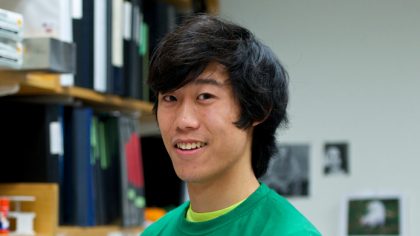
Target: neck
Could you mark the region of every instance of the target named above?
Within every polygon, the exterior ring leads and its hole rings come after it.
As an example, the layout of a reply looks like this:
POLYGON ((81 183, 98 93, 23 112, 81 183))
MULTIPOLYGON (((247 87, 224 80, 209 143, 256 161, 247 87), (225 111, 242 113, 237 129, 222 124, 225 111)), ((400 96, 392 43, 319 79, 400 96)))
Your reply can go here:
POLYGON ((210 182, 202 183, 187 183, 192 210, 196 212, 209 212, 223 209, 243 200, 249 196, 259 187, 259 183, 252 170, 250 167, 249 171, 238 172, 241 174, 234 176, 226 176, 210 182))

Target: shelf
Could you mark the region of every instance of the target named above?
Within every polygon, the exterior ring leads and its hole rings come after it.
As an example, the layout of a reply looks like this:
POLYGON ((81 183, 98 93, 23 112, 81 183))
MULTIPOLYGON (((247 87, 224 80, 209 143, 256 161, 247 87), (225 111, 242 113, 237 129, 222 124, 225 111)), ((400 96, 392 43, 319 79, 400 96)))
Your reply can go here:
POLYGON ((59 226, 56 235, 59 236, 87 236, 85 235, 94 236, 99 236, 118 235, 122 235, 126 236, 130 235, 137 236, 142 232, 143 228, 139 227, 131 228, 123 228, 116 226, 106 226, 84 227, 62 226, 59 226))
POLYGON ((58 221, 59 191, 59 187, 57 184, 45 183, 19 183, 15 184, 7 183, 0 183, 0 195, 5 196, 31 196, 36 198, 34 202, 21 203, 21 210, 24 212, 33 212, 36 214, 34 223, 35 231, 37 232, 36 236, 51 236, 57 229, 58 221))
POLYGON ((5 92, 3 93, 8 95, 11 94, 18 96, 45 96, 54 100, 54 98, 67 98, 79 100, 88 104, 92 104, 97 107, 115 109, 131 112, 140 112, 146 114, 151 114, 153 106, 151 103, 129 98, 124 98, 114 95, 105 94, 88 89, 79 87, 62 87, 60 84, 59 74, 33 73, 11 72, 0 72, 0 87, 4 91, 10 87, 10 93, 5 92))
MULTIPOLYGON (((165 0, 165 2, 166 2, 173 5, 177 8, 181 10, 191 10, 192 8, 193 3, 191 3, 195 0, 165 0)), ((207 13, 214 15, 217 15, 219 12, 219 0, 205 0, 205 3, 207 7, 207 13)))

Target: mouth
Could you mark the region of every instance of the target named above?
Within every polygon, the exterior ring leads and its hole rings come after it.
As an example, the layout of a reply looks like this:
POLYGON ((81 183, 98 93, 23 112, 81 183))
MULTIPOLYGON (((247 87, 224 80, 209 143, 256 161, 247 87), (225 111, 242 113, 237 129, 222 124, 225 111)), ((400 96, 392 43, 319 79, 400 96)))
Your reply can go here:
POLYGON ((194 150, 202 148, 208 144, 204 142, 180 142, 175 144, 175 148, 179 149, 180 150, 186 151, 190 150, 194 150))

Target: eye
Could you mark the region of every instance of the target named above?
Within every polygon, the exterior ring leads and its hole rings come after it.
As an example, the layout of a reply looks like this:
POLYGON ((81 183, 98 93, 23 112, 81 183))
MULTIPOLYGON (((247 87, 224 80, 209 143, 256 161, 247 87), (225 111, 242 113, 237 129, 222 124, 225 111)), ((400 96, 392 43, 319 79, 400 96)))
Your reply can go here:
POLYGON ((214 96, 214 95, 207 93, 203 93, 201 94, 196 98, 199 100, 207 100, 215 97, 214 96))
POLYGON ((168 102, 172 102, 177 101, 177 98, 175 96, 171 95, 163 95, 162 98, 163 101, 168 102))

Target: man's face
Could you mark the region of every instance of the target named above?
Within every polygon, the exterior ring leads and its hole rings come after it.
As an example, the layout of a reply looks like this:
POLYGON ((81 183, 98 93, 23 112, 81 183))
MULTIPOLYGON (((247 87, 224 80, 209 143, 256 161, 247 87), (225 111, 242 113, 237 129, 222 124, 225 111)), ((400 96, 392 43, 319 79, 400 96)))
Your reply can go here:
POLYGON ((181 179, 188 182, 203 183, 214 180, 232 177, 237 173, 250 170, 251 134, 251 129, 245 130, 237 128, 233 123, 239 119, 240 109, 234 97, 227 73, 222 65, 215 63, 211 63, 200 76, 190 83, 177 90, 162 94, 159 94, 158 101, 157 117, 163 140, 177 174, 181 179), (244 171, 245 166, 249 169, 244 171))

